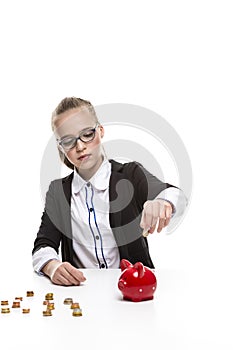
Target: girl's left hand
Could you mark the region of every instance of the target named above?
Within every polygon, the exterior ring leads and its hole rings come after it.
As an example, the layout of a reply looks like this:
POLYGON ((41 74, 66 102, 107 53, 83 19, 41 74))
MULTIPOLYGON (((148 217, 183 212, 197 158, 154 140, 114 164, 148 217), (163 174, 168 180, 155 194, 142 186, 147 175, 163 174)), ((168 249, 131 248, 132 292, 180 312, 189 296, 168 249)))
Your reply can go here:
POLYGON ((140 224, 141 228, 145 231, 147 230, 149 233, 153 233, 158 223, 157 232, 161 232, 164 227, 168 226, 169 223, 172 215, 172 206, 168 201, 161 199, 156 199, 154 200, 149 200, 145 202, 143 207, 142 216, 140 224))

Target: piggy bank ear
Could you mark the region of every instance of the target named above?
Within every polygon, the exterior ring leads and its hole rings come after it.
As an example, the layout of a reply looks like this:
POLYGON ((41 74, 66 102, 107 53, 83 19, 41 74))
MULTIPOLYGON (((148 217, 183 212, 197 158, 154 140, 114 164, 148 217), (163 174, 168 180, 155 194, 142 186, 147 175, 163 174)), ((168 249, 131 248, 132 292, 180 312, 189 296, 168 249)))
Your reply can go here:
POLYGON ((135 263, 133 267, 138 271, 138 277, 141 278, 143 277, 145 272, 144 267, 144 265, 140 262, 136 262, 138 263, 135 263))
POLYGON ((126 259, 122 259, 120 263, 121 272, 122 271, 126 269, 126 268, 134 266, 127 260, 126 259))

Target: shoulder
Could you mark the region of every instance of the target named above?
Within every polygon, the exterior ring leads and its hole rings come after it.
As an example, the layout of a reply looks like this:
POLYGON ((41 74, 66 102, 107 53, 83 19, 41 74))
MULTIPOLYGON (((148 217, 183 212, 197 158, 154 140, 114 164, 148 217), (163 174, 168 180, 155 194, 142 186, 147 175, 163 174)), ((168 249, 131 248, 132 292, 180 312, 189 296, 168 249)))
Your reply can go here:
POLYGON ((112 160, 109 160, 110 164, 111 162, 112 172, 118 172, 127 175, 132 175, 136 172, 134 171, 138 172, 138 170, 142 170, 144 169, 142 165, 139 162, 133 161, 125 163, 121 163, 111 159, 112 160))
POLYGON ((52 180, 49 186, 49 190, 51 190, 55 188, 58 189, 56 188, 70 186, 73 178, 74 173, 73 172, 68 175, 62 178, 60 178, 52 180))

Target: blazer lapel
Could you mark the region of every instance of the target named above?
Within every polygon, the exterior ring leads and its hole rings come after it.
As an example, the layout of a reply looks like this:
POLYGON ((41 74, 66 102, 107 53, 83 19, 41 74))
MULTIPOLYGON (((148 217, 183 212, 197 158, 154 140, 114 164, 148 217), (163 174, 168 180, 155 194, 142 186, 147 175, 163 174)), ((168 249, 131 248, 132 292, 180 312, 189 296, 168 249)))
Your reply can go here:
POLYGON ((72 172, 71 174, 66 177, 62 179, 63 188, 65 196, 70 206, 71 202, 71 185, 74 173, 72 172))

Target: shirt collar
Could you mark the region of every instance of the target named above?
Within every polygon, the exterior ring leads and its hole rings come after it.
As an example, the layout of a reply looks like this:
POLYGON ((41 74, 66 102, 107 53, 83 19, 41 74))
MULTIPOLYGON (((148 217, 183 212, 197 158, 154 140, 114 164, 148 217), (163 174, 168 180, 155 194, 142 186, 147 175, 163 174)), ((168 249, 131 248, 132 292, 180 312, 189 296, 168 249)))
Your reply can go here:
POLYGON ((76 194, 88 183, 90 183, 95 189, 100 190, 105 190, 109 187, 109 183, 111 172, 111 165, 109 161, 105 158, 97 171, 89 181, 84 180, 78 173, 76 169, 74 169, 74 175, 72 183, 72 192, 76 194))

